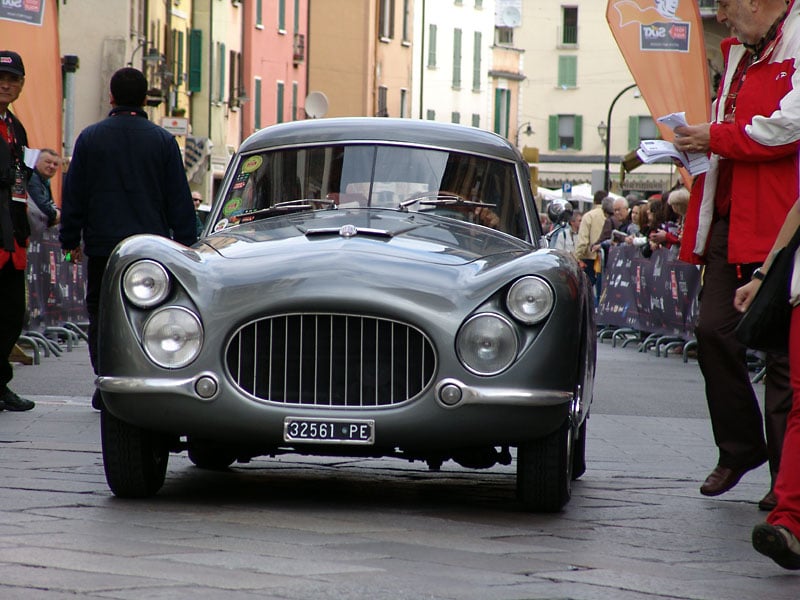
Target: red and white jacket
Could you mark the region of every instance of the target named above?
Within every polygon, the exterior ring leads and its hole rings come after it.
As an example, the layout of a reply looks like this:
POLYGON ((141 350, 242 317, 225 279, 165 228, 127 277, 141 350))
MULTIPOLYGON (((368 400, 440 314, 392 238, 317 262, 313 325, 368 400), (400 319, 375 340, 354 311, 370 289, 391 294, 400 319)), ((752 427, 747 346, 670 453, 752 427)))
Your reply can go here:
POLYGON ((737 93, 734 123, 724 123, 725 101, 731 91, 731 81, 736 67, 748 51, 735 37, 723 40, 721 47, 726 66, 725 72, 712 112, 712 122, 710 130, 711 166, 707 173, 698 177, 694 182, 684 228, 680 257, 684 261, 700 264, 704 263, 712 222, 720 156, 732 161, 732 174, 729 222, 728 262, 734 264, 760 263, 765 260, 788 211, 798 197, 798 154, 800 131, 800 5, 794 1, 776 37, 764 50, 762 56, 747 69, 745 82, 737 93))

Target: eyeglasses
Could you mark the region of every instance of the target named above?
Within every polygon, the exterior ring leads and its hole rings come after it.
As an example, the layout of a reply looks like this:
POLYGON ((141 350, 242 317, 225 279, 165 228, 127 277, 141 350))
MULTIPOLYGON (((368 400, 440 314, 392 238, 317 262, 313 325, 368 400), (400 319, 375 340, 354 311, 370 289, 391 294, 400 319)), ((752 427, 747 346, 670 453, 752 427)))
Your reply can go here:
POLYGON ((0 72, 0 82, 4 83, 17 84, 21 84, 24 78, 21 76, 12 73, 4 72, 0 72))

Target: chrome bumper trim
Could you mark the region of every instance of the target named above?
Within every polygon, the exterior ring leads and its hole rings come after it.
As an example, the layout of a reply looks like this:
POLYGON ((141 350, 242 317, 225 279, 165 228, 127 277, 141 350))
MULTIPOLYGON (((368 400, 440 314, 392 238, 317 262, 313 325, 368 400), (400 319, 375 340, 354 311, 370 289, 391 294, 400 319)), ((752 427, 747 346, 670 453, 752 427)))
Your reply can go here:
POLYGON ((161 394, 181 395, 205 402, 216 399, 219 392, 219 386, 217 386, 217 393, 208 398, 201 397, 197 392, 195 387, 199 379, 207 376, 218 383, 218 378, 212 373, 205 372, 197 374, 192 377, 179 379, 165 378, 117 377, 98 376, 95 380, 95 386, 103 392, 126 394, 156 395, 161 394))
POLYGON ((469 386, 456 379, 448 378, 438 382, 435 389, 436 397, 440 405, 448 409, 457 408, 464 405, 525 406, 555 406, 573 401, 573 392, 558 390, 524 390, 517 388, 505 388, 469 386), (441 392, 442 388, 449 385, 458 387, 462 393, 461 400, 451 406, 441 401, 441 392))

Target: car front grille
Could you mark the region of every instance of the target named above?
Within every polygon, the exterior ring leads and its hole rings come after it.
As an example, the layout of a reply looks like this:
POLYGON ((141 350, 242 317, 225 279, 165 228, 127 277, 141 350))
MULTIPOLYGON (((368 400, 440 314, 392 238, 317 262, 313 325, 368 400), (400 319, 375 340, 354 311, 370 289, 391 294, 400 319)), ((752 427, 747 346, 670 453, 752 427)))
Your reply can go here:
POLYGON ((370 317, 335 314, 287 314, 253 321, 240 328, 231 339, 226 352, 227 367, 236 384, 246 393, 259 399, 283 404, 325 408, 330 407, 366 408, 399 404, 415 397, 427 387, 434 375, 436 359, 433 346, 427 336, 415 327, 395 321, 370 317))

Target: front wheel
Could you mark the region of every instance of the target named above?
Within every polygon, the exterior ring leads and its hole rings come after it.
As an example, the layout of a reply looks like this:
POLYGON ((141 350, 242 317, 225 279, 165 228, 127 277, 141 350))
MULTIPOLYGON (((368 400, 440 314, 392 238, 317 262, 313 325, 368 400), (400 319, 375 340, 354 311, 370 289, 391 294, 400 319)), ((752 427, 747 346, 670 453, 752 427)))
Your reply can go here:
POLYGON ((164 483, 169 453, 168 445, 165 438, 157 433, 134 426, 114 417, 106 410, 101 410, 101 440, 105 474, 108 485, 114 495, 124 498, 140 498, 152 496, 158 492, 164 483))
POLYGON ((525 509, 534 512, 558 512, 570 501, 573 460, 573 450, 574 434, 570 419, 566 419, 559 429, 545 437, 524 442, 519 445, 517 455, 517 494, 525 509))

